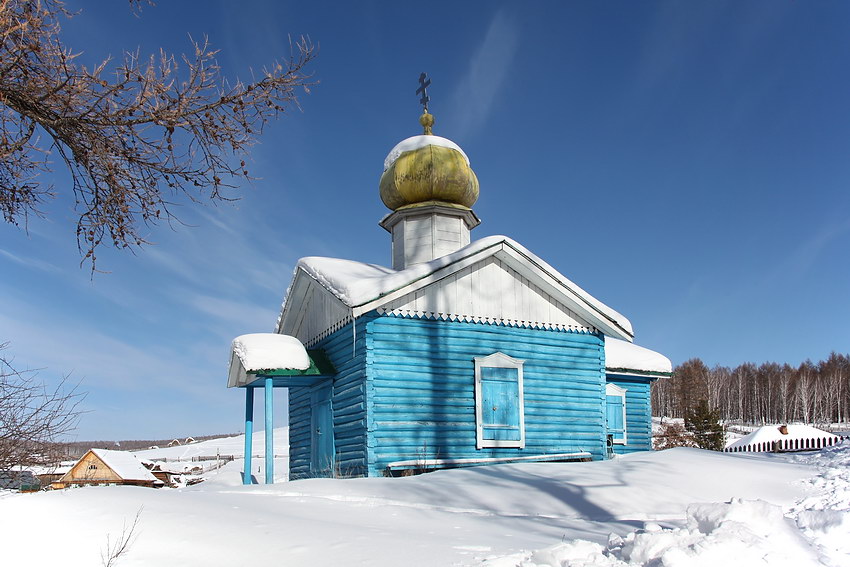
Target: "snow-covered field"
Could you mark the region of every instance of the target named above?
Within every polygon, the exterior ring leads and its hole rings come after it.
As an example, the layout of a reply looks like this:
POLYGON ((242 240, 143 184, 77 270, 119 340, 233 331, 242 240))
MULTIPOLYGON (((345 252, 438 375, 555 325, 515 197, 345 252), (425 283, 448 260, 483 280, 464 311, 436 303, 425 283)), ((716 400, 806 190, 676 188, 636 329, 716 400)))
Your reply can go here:
POLYGON ((129 487, 94 487, 30 494, 0 495, 0 541, 5 565, 101 565, 101 553, 116 542, 140 514, 129 550, 114 563, 119 566, 164 565, 198 566, 231 565, 388 565, 582 566, 770 566, 850 565, 850 444, 837 447, 807 454, 728 454, 686 448, 634 455, 605 462, 516 464, 437 472, 416 477, 389 479, 315 479, 268 485, 241 486, 240 461, 231 462, 200 485, 179 489, 152 489, 129 487))

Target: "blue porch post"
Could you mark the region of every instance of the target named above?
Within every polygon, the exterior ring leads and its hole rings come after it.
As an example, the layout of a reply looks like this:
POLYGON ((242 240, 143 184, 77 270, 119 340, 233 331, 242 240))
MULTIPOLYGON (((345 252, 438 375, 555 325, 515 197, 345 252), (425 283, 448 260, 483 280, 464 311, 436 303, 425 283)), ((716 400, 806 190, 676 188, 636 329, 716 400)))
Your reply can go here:
POLYGON ((251 475, 252 435, 253 437, 253 414, 254 388, 246 387, 245 432, 244 460, 243 479, 243 484, 246 485, 252 484, 251 475))
POLYGON ((274 456, 273 433, 273 379, 268 376, 265 380, 265 477, 265 484, 274 484, 274 456))

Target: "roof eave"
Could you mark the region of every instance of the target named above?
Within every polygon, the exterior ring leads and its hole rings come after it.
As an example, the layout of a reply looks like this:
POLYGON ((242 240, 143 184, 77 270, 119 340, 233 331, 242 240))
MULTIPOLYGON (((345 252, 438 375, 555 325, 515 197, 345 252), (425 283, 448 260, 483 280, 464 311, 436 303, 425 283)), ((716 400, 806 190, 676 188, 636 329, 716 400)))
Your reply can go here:
POLYGON ((672 378, 672 372, 665 372, 650 370, 646 370, 623 368, 610 368, 606 367, 605 372, 608 374, 642 377, 659 379, 664 378, 672 378))
POLYGON ((605 312, 599 305, 610 311, 614 311, 579 288, 575 290, 562 275, 530 252, 513 245, 512 241, 505 236, 485 247, 473 251, 401 285, 394 289, 354 305, 348 303, 300 266, 296 268, 293 278, 287 293, 277 327, 278 333, 291 331, 292 303, 302 305, 309 281, 313 281, 328 291, 339 301, 351 309, 351 315, 355 318, 381 307, 394 300, 433 283, 488 257, 504 252, 503 259, 509 259, 513 268, 578 313, 596 328, 606 335, 632 342, 634 337, 630 322, 622 314, 619 319, 605 312))

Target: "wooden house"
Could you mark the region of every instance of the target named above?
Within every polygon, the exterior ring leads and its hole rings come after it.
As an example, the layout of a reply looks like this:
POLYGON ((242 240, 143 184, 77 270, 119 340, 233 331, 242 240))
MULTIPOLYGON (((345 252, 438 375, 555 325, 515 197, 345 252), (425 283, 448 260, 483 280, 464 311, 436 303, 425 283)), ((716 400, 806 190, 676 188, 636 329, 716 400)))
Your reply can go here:
POLYGON ((57 481, 52 483, 50 487, 59 489, 73 486, 92 485, 127 485, 151 487, 161 487, 165 483, 158 479, 130 452, 101 449, 89 449, 74 466, 57 481))
POLYGON ((431 134, 432 116, 426 112, 420 120, 426 133, 402 141, 388 154, 380 184, 380 197, 391 211, 379 224, 392 235, 392 268, 339 259, 310 257, 298 261, 275 331, 307 346, 302 361, 277 372, 261 363, 250 371, 233 356, 228 386, 252 387, 266 381, 267 395, 272 384, 289 387, 290 479, 320 476, 377 476, 410 471, 501 462, 600 459, 619 453, 650 449, 651 425, 649 387, 652 380, 670 375, 670 360, 633 344, 632 326, 624 316, 599 301, 532 252, 504 235, 472 241, 469 232, 481 222, 471 208, 479 195, 478 181, 464 152, 451 141, 431 134), (328 371, 307 372, 318 354, 326 359, 328 371))

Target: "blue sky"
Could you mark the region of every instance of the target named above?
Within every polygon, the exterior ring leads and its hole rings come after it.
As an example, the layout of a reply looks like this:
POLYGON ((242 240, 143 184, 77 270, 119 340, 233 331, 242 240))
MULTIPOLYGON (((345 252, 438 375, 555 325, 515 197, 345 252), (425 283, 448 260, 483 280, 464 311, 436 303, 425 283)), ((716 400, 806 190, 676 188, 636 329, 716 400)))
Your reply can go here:
POLYGON ((312 68, 319 84, 301 99, 302 108, 269 125, 248 163, 256 181, 241 188, 238 203, 177 209, 186 226, 153 226, 146 235, 155 244, 132 254, 102 250, 98 266, 111 273, 92 276, 80 263, 74 239, 74 213, 61 172, 52 177, 59 195, 46 209, 47 219, 31 218, 28 232, 0 224, 0 335, 18 368, 37 368, 48 383, 67 373, 88 393, 78 438, 142 438, 240 431, 243 395, 225 387, 229 342, 242 333, 271 331, 297 258, 318 254, 388 265, 391 239, 377 224, 386 211, 377 194, 384 156, 400 140, 420 132, 416 78, 425 70, 432 79, 430 109, 436 118, 435 133, 452 139, 465 149, 480 180, 481 196, 474 209, 483 221, 472 238, 504 233, 523 244, 602 301, 631 319, 638 343, 668 355, 676 364, 697 356, 710 365, 773 361, 794 364, 850 350, 850 74, 850 4, 843 2, 738 1, 728 2, 427 2, 162 2, 134 17, 121 1, 69 2, 83 11, 62 28, 67 44, 91 61, 127 50, 189 52, 191 37, 210 36, 226 76, 243 78, 288 53, 288 36, 308 35, 321 48, 312 68))

